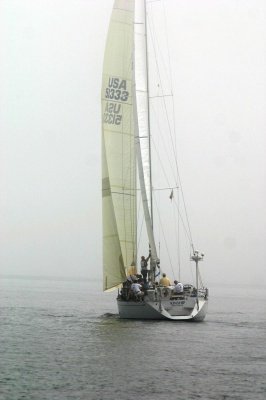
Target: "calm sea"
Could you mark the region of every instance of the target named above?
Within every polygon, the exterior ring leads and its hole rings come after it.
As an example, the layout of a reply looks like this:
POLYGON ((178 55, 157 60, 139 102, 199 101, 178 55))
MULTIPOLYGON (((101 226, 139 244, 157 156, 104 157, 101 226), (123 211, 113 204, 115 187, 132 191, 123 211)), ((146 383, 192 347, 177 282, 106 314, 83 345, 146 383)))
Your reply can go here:
POLYGON ((210 287, 210 310, 204 323, 119 320, 117 313, 114 293, 102 294, 101 282, 0 278, 0 399, 9 400, 63 400, 86 399, 90 400, 183 399, 239 399, 266 400, 266 287, 210 287))

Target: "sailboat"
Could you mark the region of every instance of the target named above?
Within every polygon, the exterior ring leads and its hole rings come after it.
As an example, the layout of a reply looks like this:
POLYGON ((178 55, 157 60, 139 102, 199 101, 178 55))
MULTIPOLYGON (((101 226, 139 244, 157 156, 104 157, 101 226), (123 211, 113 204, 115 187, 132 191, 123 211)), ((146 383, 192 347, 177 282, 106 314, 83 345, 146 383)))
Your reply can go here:
MULTIPOLYGON (((179 321, 202 321, 205 317, 208 305, 208 289, 202 285, 199 269, 199 262, 203 260, 204 254, 196 250, 191 242, 189 257, 195 264, 195 284, 183 283, 181 292, 176 292, 174 284, 162 285, 161 277, 167 266, 160 256, 162 246, 156 238, 156 225, 153 205, 156 189, 153 179, 152 164, 152 137, 151 83, 148 44, 147 2, 143 0, 115 0, 112 12, 106 44, 103 67, 101 100, 102 104, 102 200, 103 222, 103 291, 118 290, 117 303, 120 317, 134 319, 157 319, 179 321), (149 254, 148 277, 143 276, 137 265, 141 246, 149 254), (134 294, 133 285, 138 281, 139 292, 134 294), (140 212, 146 228, 144 231, 140 222, 140 212), (140 232, 145 231, 144 238, 140 238, 140 232)), ((172 203, 174 191, 180 187, 180 182, 161 191, 168 200, 172 203)), ((157 97, 164 97, 163 92, 157 97)), ((156 221, 162 221, 159 216, 156 221)))

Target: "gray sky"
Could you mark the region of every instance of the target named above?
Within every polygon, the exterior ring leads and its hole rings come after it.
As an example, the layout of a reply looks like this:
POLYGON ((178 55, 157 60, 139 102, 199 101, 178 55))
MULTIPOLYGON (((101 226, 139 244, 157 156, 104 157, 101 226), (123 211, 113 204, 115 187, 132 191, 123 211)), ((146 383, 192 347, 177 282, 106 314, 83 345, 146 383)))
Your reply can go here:
MULTIPOLYGON (((0 274, 47 275, 74 277, 101 277, 101 228, 100 105, 101 73, 105 41, 113 1, 75 0, 0 0, 0 169, 0 274)), ((205 252, 206 257, 202 271, 206 282, 266 283, 264 247, 266 240, 265 185, 266 109, 266 3, 262 0, 190 0, 165 0, 165 8, 169 21, 168 30, 176 110, 180 169, 195 245, 205 252)))

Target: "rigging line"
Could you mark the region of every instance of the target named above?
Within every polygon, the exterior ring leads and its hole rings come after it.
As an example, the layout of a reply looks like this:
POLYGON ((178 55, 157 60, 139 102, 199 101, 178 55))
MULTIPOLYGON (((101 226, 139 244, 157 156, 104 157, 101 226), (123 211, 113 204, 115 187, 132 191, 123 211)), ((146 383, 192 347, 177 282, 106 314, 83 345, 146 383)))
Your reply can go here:
POLYGON ((162 222, 160 216, 159 210, 157 202, 156 197, 154 197, 155 199, 155 203, 157 210, 159 221, 161 228, 164 240, 167 253, 169 261, 173 275, 174 276, 175 276, 173 268, 172 261, 170 255, 169 249, 167 243, 166 238, 163 227, 162 222))
MULTIPOLYGON (((114 191, 112 189, 111 194, 122 195, 124 197, 128 196, 130 197, 134 197, 134 194, 126 193, 125 192, 125 191, 120 192, 114 191)), ((124 189, 128 192, 131 191, 135 192, 135 190, 133 189, 124 189)), ((109 189, 105 189, 105 191, 107 190, 109 189)))
MULTIPOLYGON (((171 92, 173 93, 172 89, 173 85, 172 80, 172 73, 170 57, 169 46, 168 34, 167 29, 167 25, 166 20, 167 22, 166 13, 165 4, 165 0, 162 0, 162 4, 164 20, 165 36, 166 40, 166 44, 168 59, 169 73, 169 77, 171 92)), ((174 98, 173 94, 172 97, 174 98)))
POLYGON ((195 272, 194 274, 195 270, 194 265, 192 265, 191 258, 192 254, 191 252, 191 248, 189 248, 186 266, 188 271, 190 272, 190 282, 192 282, 195 286, 195 272))
MULTIPOLYGON (((137 215, 137 226, 139 226, 139 222, 141 217, 140 212, 141 214, 141 207, 140 207, 142 200, 140 195, 138 200, 137 215)), ((142 215, 142 219, 140 229, 141 230, 137 229, 137 235, 139 235, 139 238, 137 238, 137 252, 139 248, 139 245, 141 237, 142 230, 144 219, 144 215, 142 215)))
POLYGON ((177 230, 177 252, 178 266, 178 270, 179 274, 178 274, 180 282, 181 280, 181 264, 180 251, 181 247, 180 242, 180 218, 179 211, 180 213, 179 204, 179 191, 177 187, 177 211, 178 215, 177 220, 177 226, 175 226, 177 230))
MULTIPOLYGON (((194 253, 194 248, 192 236, 187 210, 184 193, 178 166, 176 154, 177 154, 176 129, 175 107, 175 97, 173 94, 172 98, 172 103, 173 125, 173 131, 175 140, 174 143, 175 153, 174 155, 176 163, 177 173, 179 181, 181 192, 183 202, 186 216, 187 223, 190 235, 191 245, 194 253)), ((164 19, 164 23, 166 42, 167 53, 168 57, 169 73, 169 77, 171 92, 173 93, 173 82, 172 73, 170 53, 169 38, 166 20, 167 22, 166 13, 165 0, 162 0, 162 4, 164 19)), ((179 211, 179 207, 178 205, 178 209, 179 211)), ((165 107, 166 109, 166 104, 165 107)), ((170 134, 171 136, 171 131, 170 134)), ((179 195, 178 198, 179 200, 179 195)))
MULTIPOLYGON (((174 153, 174 158, 176 167, 177 175, 179 180, 181 193, 182 195, 182 200, 183 200, 186 217, 189 231, 193 248, 194 250, 194 246, 193 244, 191 230, 188 217, 186 204, 185 202, 184 195, 181 182, 177 160, 176 156, 174 153)), ((156 51, 155 44, 152 33, 151 35, 151 39, 154 51, 154 53, 157 69, 158 74, 161 87, 163 88, 158 61, 157 53, 156 51)), ((168 127, 173 148, 174 150, 174 144, 172 132, 168 113, 165 100, 165 97, 163 97, 163 102, 165 110, 168 127)), ((151 27, 149 25, 150 31, 152 31, 151 27)))
MULTIPOLYGON (((161 246, 160 248, 161 244, 161 227, 159 223, 158 226, 158 234, 157 234, 159 250, 159 259, 161 259, 161 246)), ((161 208, 161 196, 157 196, 157 214, 158 212, 158 208, 162 209, 161 208)))
MULTIPOLYGON (((191 243, 191 239, 187 231, 185 224, 181 215, 181 213, 179 207, 177 207, 178 217, 179 217, 178 220, 182 219, 182 225, 183 223, 184 230, 188 238, 190 245, 191 243)), ((168 178, 166 173, 164 169, 164 164, 161 162, 159 154, 157 150, 157 148, 154 144, 154 149, 155 149, 159 160, 164 174, 166 180, 169 185, 169 183, 168 178)), ((160 189, 153 189, 153 191, 156 190, 160 190, 160 189)), ((175 200, 174 199, 174 204, 176 204, 175 200)), ((177 188, 178 188, 178 186, 174 187, 177 188)), ((173 187, 170 189, 174 189, 173 187)), ((166 189, 162 189, 161 190, 165 190, 166 189)), ((179 257, 179 261, 180 263, 180 259, 179 257)), ((152 142, 154 143, 154 141, 152 142)), ((158 204, 157 205, 158 207, 158 204)))
POLYGON ((138 250, 140 246, 140 244, 142 231, 143 227, 144 220, 144 216, 143 214, 141 224, 139 232, 139 236, 137 246, 138 244, 138 250))
MULTIPOLYGON (((141 200, 141 196, 138 196, 138 200, 137 213, 137 221, 139 221, 140 215, 140 208, 141 200)), ((137 188, 137 190, 141 190, 139 189, 137 188)))
MULTIPOLYGON (((174 229, 175 243, 177 243, 176 249, 177 253, 177 259, 179 262, 179 237, 177 233, 176 225, 175 221, 176 222, 175 208, 176 207, 172 206, 172 210, 174 225, 174 229)), ((181 280, 180 277, 180 265, 178 261, 178 269, 179 271, 178 278, 179 282, 181 280)), ((178 219, 179 221, 179 218, 178 219)))
MULTIPOLYGON (((167 160, 169 163, 169 164, 171 171, 174 171, 176 166, 172 165, 172 157, 170 157, 168 147, 166 146, 166 142, 163 140, 164 136, 158 116, 153 104, 151 106, 154 112, 153 113, 156 119, 158 131, 159 131, 165 151, 167 155, 167 160)), ((152 140, 153 146, 155 150, 159 161, 160 161, 161 167, 163 170, 164 168, 165 163, 162 163, 161 159, 159 155, 159 150, 158 152, 157 147, 153 138, 152 136, 152 140)), ((166 173, 164 173, 167 182, 169 185, 168 179, 166 173)), ((173 175, 174 181, 176 181, 176 177, 173 175)), ((176 186, 177 186, 177 182, 176 182, 176 186)))
MULTIPOLYGON (((111 194, 121 195, 126 196, 135 197, 135 192, 139 192, 142 190, 139 188, 134 189, 126 188, 128 189, 124 189, 124 191, 120 192, 115 191, 111 191, 111 194), (133 194, 127 193, 124 192, 133 192, 133 194)), ((178 186, 168 186, 170 187, 160 188, 153 188, 154 191, 167 190, 179 188, 178 186)), ((103 192, 106 192, 110 189, 103 189, 103 192)))
MULTIPOLYGON (((165 151, 167 155, 167 160, 169 164, 171 171, 173 174, 174 181, 176 182, 176 187, 177 185, 177 181, 175 176, 173 172, 175 170, 175 166, 172 165, 172 159, 169 155, 169 152, 165 141, 163 140, 164 136, 162 131, 161 128, 157 113, 156 114, 155 110, 153 106, 152 107, 154 111, 154 115, 156 116, 157 125, 164 148, 165 151)), ((162 169, 164 170, 164 167, 165 163, 162 163, 156 144, 152 136, 152 141, 154 149, 155 150, 162 169)), ((164 173, 168 185, 170 185, 168 179, 166 175, 166 173, 164 173)))
POLYGON ((167 97, 173 97, 173 94, 161 94, 163 95, 159 95, 149 96, 150 99, 158 98, 167 97))
MULTIPOLYGON (((188 238, 190 245, 194 251, 194 248, 191 235, 188 231, 185 224, 180 211, 179 207, 177 207, 178 211, 178 214, 183 226, 185 232, 188 238)), ((156 148, 153 138, 152 141, 158 158, 160 162, 167 184, 170 185, 167 174, 166 173, 162 162, 161 161, 159 153, 157 150, 157 146, 156 148)), ((176 204, 175 197, 174 199, 174 204, 176 204)))
MULTIPOLYGON (((152 17, 152 12, 151 14, 149 26, 151 41, 153 46, 155 58, 156 58, 157 54, 157 52, 159 56, 162 61, 163 68, 165 71, 169 86, 172 88, 170 79, 169 78, 169 73, 168 73, 166 65, 164 61, 164 58, 161 51, 159 46, 158 41, 156 34, 156 31, 153 18, 152 17), (157 51, 156 53, 155 45, 155 41, 157 44, 157 51)), ((156 59, 156 61, 158 72, 159 74, 159 68, 156 59)), ((171 94, 172 95, 173 95, 172 91, 171 94)))
POLYGON ((172 189, 170 190, 177 189, 178 189, 178 186, 173 186, 175 187, 171 186, 173 187, 169 186, 171 187, 159 188, 154 188, 153 186, 153 191, 160 191, 169 190, 172 189))
MULTIPOLYGON (((175 146, 173 138, 172 130, 171 128, 169 116, 165 100, 165 99, 164 95, 162 98, 165 111, 166 118, 169 131, 172 145, 172 149, 175 149, 175 146)), ((160 70, 159 66, 157 53, 155 44, 155 40, 152 40, 153 47, 154 51, 154 53, 157 69, 158 76, 162 92, 163 92, 163 85, 161 77, 160 70)), ((177 176, 179 177, 179 172, 176 157, 175 153, 174 152, 175 167, 177 172, 177 176)), ((157 46, 158 48, 158 44, 156 40, 157 46)))
MULTIPOLYGON (((171 129, 169 117, 167 108, 165 100, 165 96, 162 97, 163 101, 163 104, 169 132, 171 141, 173 154, 174 156, 175 168, 172 167, 173 171, 176 170, 177 174, 177 177, 179 177, 178 168, 175 154, 173 150, 175 149, 175 145, 173 140, 172 129, 171 129)), ((159 66, 157 53, 160 53, 159 49, 158 40, 153 36, 155 35, 151 33, 151 39, 153 47, 158 76, 160 85, 162 92, 164 91, 159 66), (157 52, 156 47, 155 42, 157 45, 158 50, 157 52)), ((149 27, 151 32, 155 32, 153 20, 151 21, 153 25, 153 26, 149 27)), ((154 115, 157 115, 156 111, 154 115)), ((163 57, 160 58, 163 60, 163 57)), ((169 156, 169 160, 171 159, 169 156)))
MULTIPOLYGON (((179 180, 182 197, 182 201, 183 200, 186 217, 187 222, 190 235, 190 239, 192 243, 193 243, 191 231, 189 222, 185 200, 179 172, 179 169, 176 156, 174 153, 174 158, 177 174, 179 180)), ((151 32, 151 34, 152 42, 157 69, 158 74, 161 87, 163 91, 163 88, 162 81, 159 67, 157 53, 155 43, 155 39, 151 32)), ((172 130, 171 129, 169 117, 165 100, 164 96, 163 98, 163 102, 169 131, 172 144, 172 149, 176 148, 175 147, 175 144, 173 140, 172 130)), ((150 27, 150 31, 156 32, 155 31, 155 30, 150 27)), ((159 49, 158 42, 156 40, 157 46, 159 49)), ((154 24, 153 24, 153 28, 154 28, 154 24)))
MULTIPOLYGON (((169 37, 167 27, 167 20, 166 13, 165 0, 162 0, 162 4, 164 20, 164 24, 166 43, 166 47, 168 59, 169 75, 170 87, 172 94, 173 92, 173 87, 172 68, 170 54, 169 37)), ((176 97, 172 96, 172 103, 173 123, 173 128, 175 140, 175 154, 177 154, 177 146, 176 131, 176 127, 175 108, 175 98, 176 97)))
POLYGON ((174 203, 178 211, 178 214, 181 222, 183 226, 183 228, 186 234, 189 241, 189 243, 193 250, 194 252, 194 247, 190 236, 183 219, 181 214, 180 209, 178 206, 177 202, 176 201, 174 197, 173 199, 174 203))
POLYGON ((195 285, 195 280, 194 267, 193 269, 191 262, 190 264, 189 267, 190 265, 190 269, 191 283, 192 281, 195 285))
POLYGON ((170 186, 170 182, 169 182, 167 174, 165 170, 164 165, 161 160, 160 156, 154 141, 152 137, 152 141, 154 149, 156 153, 161 166, 162 172, 163 170, 163 174, 168 185, 170 186))

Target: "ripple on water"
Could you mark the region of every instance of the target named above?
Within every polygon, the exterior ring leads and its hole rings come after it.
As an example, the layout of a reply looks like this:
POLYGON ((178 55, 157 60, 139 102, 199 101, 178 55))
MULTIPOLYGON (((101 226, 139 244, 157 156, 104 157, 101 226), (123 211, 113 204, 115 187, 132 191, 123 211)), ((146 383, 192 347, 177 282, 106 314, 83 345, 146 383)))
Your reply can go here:
POLYGON ((266 362, 265 344, 266 318, 262 318, 263 310, 261 299, 256 305, 257 315, 239 312, 242 306, 242 298, 234 298, 234 311, 228 312, 228 304, 221 305, 216 309, 212 309, 205 322, 199 324, 175 323, 164 321, 148 321, 120 320, 117 314, 115 302, 111 304, 108 296, 96 302, 88 296, 89 288, 85 285, 77 298, 76 293, 81 290, 79 284, 72 283, 72 295, 61 281, 58 289, 55 283, 52 290, 47 286, 48 295, 44 297, 45 283, 42 288, 42 295, 36 299, 36 290, 31 291, 29 282, 21 300, 29 306, 18 307, 19 298, 13 306, 12 296, 6 296, 3 308, 0 301, 0 344, 1 352, 0 365, 0 400, 26 400, 95 400, 103 399, 114 400, 121 399, 136 400, 136 397, 146 400, 155 399, 197 399, 212 400, 227 399, 242 400, 249 399, 264 400, 266 388, 265 384, 266 362), (92 310, 86 304, 95 306, 92 310))

